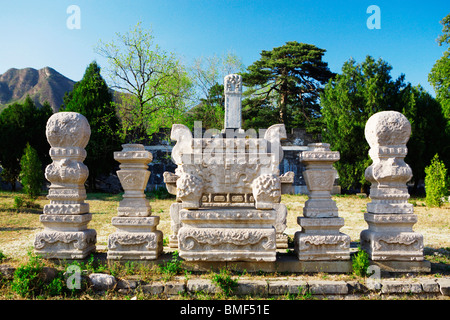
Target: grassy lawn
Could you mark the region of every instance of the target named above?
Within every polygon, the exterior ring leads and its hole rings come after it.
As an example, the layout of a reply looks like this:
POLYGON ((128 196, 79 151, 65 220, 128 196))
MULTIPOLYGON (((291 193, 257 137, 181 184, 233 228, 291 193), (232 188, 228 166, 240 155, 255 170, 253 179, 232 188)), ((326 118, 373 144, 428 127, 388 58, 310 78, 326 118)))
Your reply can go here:
MULTIPOLYGON (((44 228, 39 221, 39 217, 45 204, 50 203, 43 194, 36 202, 40 208, 25 209, 15 210, 14 205, 14 197, 23 194, 1 191, 0 196, 0 250, 7 256, 18 261, 27 256, 27 252, 33 247, 34 235, 44 228)), ((410 200, 415 206, 414 210, 418 217, 418 223, 414 226, 414 230, 424 235, 425 253, 430 255, 430 259, 441 259, 436 250, 450 250, 450 203, 438 208, 429 208, 425 206, 424 199, 415 198, 410 200)), ((97 244, 105 246, 109 235, 116 230, 111 224, 111 218, 116 216, 118 203, 122 198, 121 194, 114 195, 110 194, 94 193, 88 195, 87 201, 90 206, 90 212, 94 215, 88 227, 97 230, 97 244)), ((359 242, 359 236, 361 231, 368 227, 363 217, 369 199, 356 196, 343 196, 339 195, 333 197, 339 209, 339 215, 345 219, 345 226, 340 230, 351 237, 352 242, 359 242)), ((302 210, 307 199, 306 195, 282 195, 282 201, 288 208, 287 228, 284 233, 293 238, 294 232, 301 230, 297 222, 297 217, 302 215, 302 210)), ((152 207, 152 214, 160 217, 160 224, 157 228, 163 232, 165 239, 172 233, 169 210, 170 206, 174 199, 161 200, 153 198, 149 194, 148 198, 152 207)), ((449 259, 444 257, 444 262, 449 259)))

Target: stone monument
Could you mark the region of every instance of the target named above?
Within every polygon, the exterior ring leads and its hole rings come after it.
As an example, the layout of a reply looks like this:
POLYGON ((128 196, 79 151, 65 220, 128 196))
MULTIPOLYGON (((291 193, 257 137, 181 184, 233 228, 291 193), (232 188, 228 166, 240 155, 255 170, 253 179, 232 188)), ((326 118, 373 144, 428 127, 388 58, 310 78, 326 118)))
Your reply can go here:
POLYGON ((369 154, 374 163, 365 170, 365 177, 371 183, 370 194, 371 202, 367 204, 367 212, 363 216, 369 227, 361 232, 361 248, 367 252, 371 260, 423 261, 423 236, 413 231, 412 227, 417 221, 417 217, 413 212, 413 205, 408 203, 409 195, 406 183, 412 178, 412 169, 403 161, 408 152, 406 146, 411 134, 411 125, 405 116, 398 112, 392 111, 385 111, 374 114, 367 122, 365 129, 365 136, 370 146, 369 154))
POLYGON ((116 227, 117 231, 109 236, 108 241, 108 249, 107 258, 114 260, 150 260, 157 259, 163 249, 163 237, 162 232, 155 229, 159 223, 159 216, 151 216, 151 207, 144 193, 150 174, 148 170, 148 165, 152 160, 152 154, 145 150, 144 146, 140 144, 125 144, 122 151, 114 153, 114 159, 121 163, 120 168, 117 174, 124 190, 123 200, 119 203, 118 212, 118 216, 112 218, 112 225, 116 227))
POLYGON ((165 172, 164 178, 168 191, 176 195, 178 202, 171 205, 172 229, 174 233, 170 238, 170 247, 178 247, 180 256, 185 260, 228 261, 276 261, 277 237, 281 247, 284 239, 282 233, 286 227, 287 208, 280 203, 281 191, 281 182, 278 166, 283 156, 280 140, 286 138, 285 126, 280 124, 269 127, 262 138, 257 138, 254 133, 244 132, 241 128, 241 98, 242 78, 238 75, 227 75, 225 79, 225 129, 199 137, 191 132, 186 126, 177 124, 172 127, 171 139, 177 141, 172 152, 172 159, 178 165, 174 173, 165 172))
POLYGON ((89 174, 88 168, 82 163, 87 156, 85 148, 89 140, 91 131, 88 121, 83 115, 73 112, 59 112, 51 116, 47 122, 46 133, 47 139, 51 147, 50 154, 53 162, 45 168, 45 178, 51 183, 47 197, 51 203, 44 206, 43 213, 40 217, 40 221, 44 226, 44 230, 36 234, 34 245, 36 254, 49 259, 83 259, 96 249, 96 230, 86 228, 93 216, 89 213, 89 204, 84 202, 86 195, 84 184, 89 174))
POLYGON ((300 158, 302 162, 306 165, 304 176, 309 193, 309 198, 306 202, 303 211, 303 217, 298 217, 298 222, 302 229, 301 231, 295 233, 294 240, 296 254, 300 260, 350 260, 350 237, 344 234, 339 231, 344 224, 344 219, 338 216, 338 209, 335 202, 331 198, 331 192, 336 176, 336 171, 333 167, 333 163, 339 160, 340 156, 339 152, 330 150, 330 145, 325 143, 308 144, 309 150, 301 153, 300 158))

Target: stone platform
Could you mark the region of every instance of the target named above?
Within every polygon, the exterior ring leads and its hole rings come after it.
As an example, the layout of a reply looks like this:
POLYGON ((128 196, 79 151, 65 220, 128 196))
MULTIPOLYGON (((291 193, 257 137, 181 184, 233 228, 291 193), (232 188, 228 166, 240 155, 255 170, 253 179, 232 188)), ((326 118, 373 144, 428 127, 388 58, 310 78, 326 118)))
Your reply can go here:
MULTIPOLYGON (((222 268, 227 268, 232 271, 254 273, 260 272, 275 273, 317 273, 321 272, 330 273, 343 274, 352 272, 352 260, 320 261, 300 261, 294 253, 289 253, 279 250, 276 255, 276 261, 272 262, 224 261, 186 261, 181 259, 183 268, 188 271, 197 272, 219 272, 222 268)), ((371 266, 376 266, 380 268, 381 275, 400 273, 431 273, 431 263, 425 260, 423 261, 415 261, 411 262, 407 261, 370 261, 371 266)), ((159 265, 171 261, 173 252, 167 251, 171 248, 164 248, 165 250, 156 260, 134 261, 136 263, 141 263, 153 265, 159 265)), ((125 262, 108 258, 108 263, 112 264, 115 262, 123 263, 125 262)), ((99 259, 102 260, 102 253, 97 253, 99 259)))

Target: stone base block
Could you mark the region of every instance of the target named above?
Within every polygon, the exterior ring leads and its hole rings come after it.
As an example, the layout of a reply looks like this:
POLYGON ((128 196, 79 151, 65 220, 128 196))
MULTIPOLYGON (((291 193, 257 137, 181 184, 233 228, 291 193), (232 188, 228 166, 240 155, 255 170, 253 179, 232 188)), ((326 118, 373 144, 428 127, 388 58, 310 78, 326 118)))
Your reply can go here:
POLYGON ((364 250, 368 253, 370 259, 376 261, 378 260, 383 261, 389 260, 402 261, 424 261, 423 252, 423 237, 421 234, 413 232, 406 232, 388 231, 380 232, 374 231, 370 230, 363 230, 360 235, 361 247, 364 250))
POLYGON ((369 229, 362 231, 360 235, 361 244, 361 248, 367 252, 371 260, 417 261, 423 261, 423 236, 413 231, 413 226, 417 221, 417 215, 413 214, 380 214, 364 213, 364 220, 368 223, 369 229))
POLYGON ((108 250, 107 259, 121 260, 125 259, 130 260, 156 260, 163 250, 163 236, 162 232, 155 229, 159 223, 159 216, 150 216, 148 217, 112 217, 112 225, 116 227, 117 231, 109 236, 108 241, 108 250))
POLYGON ((96 238, 97 234, 95 230, 91 229, 88 229, 80 231, 61 231, 46 229, 44 231, 37 233, 35 237, 35 241, 34 245, 36 254, 41 256, 46 259, 83 259, 96 250, 96 238))
POLYGON ((424 260, 422 261, 371 261, 370 264, 378 266, 383 272, 394 273, 427 273, 431 272, 431 262, 424 260))
POLYGON ((48 214, 44 214, 40 215, 39 219, 46 229, 64 232, 75 231, 82 231, 87 229, 88 224, 92 218, 92 214, 88 213, 87 214, 75 215, 64 215, 48 214))
POLYGON ((276 233, 274 228, 219 228, 215 227, 201 228, 183 227, 179 230, 178 237, 179 256, 188 261, 276 261, 276 233))
POLYGON ((342 233, 332 234, 306 234, 302 232, 296 232, 294 236, 294 243, 295 245, 294 250, 299 260, 304 261, 323 261, 346 260, 350 260, 350 237, 347 235, 342 233))
POLYGON ((163 236, 162 231, 156 230, 151 232, 115 232, 108 237, 108 246, 107 259, 112 260, 156 260, 163 250, 163 236))
POLYGON ((336 204, 333 200, 329 199, 308 199, 305 204, 303 211, 303 216, 310 218, 323 218, 338 217, 338 209, 336 204))

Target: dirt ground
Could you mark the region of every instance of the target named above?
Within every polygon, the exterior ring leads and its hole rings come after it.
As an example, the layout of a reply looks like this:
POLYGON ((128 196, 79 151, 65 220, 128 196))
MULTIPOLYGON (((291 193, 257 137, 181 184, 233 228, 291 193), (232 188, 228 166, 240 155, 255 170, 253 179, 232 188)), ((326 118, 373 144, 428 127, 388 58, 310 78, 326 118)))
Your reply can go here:
MULTIPOLYGON (((8 257, 18 260, 26 256, 28 251, 33 247, 34 235, 44 228, 39 221, 39 217, 45 204, 50 202, 42 195, 36 202, 40 208, 14 210, 14 197, 21 194, 2 191, 0 195, 0 251, 8 257)), ((425 206, 424 199, 419 198, 410 200, 414 205, 414 211, 418 216, 418 222, 414 227, 414 231, 423 234, 425 248, 433 255, 440 250, 450 251, 450 204, 446 204, 439 208, 429 208, 425 206)), ((94 215, 88 227, 97 230, 97 245, 106 245, 109 234, 113 233, 115 229, 111 224, 111 218, 117 215, 117 207, 122 195, 96 194, 89 194, 87 201, 90 206, 90 212, 94 215)), ((332 197, 337 204, 339 211, 339 216, 345 218, 345 225, 340 230, 351 237, 352 242, 358 243, 360 232, 368 227, 363 218, 369 198, 365 198, 354 195, 348 196, 337 195, 332 197)), ((282 202, 286 205, 288 210, 287 227, 285 232, 289 237, 293 237, 294 233, 301 229, 297 222, 297 217, 302 216, 302 211, 308 196, 302 195, 282 195, 282 202)), ((160 223, 158 227, 163 233, 166 239, 172 232, 169 211, 170 206, 174 199, 161 200, 149 198, 152 209, 152 214, 160 217, 160 223)))

